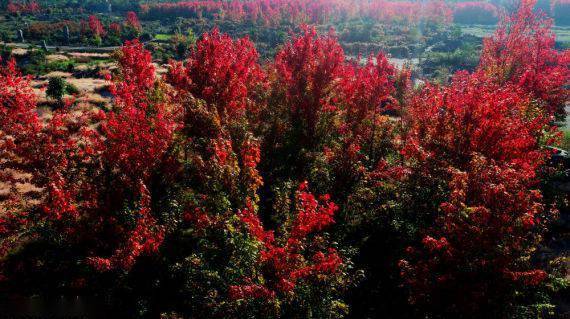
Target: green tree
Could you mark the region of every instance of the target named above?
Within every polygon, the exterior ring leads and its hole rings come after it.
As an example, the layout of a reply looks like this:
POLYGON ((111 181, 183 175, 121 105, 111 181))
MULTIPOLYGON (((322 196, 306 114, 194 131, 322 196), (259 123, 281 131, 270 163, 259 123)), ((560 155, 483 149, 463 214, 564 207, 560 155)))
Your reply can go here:
POLYGON ((49 81, 48 86, 46 92, 47 97, 58 101, 62 101, 63 97, 66 92, 67 83, 66 82, 63 78, 59 77, 53 77, 49 79, 49 81))

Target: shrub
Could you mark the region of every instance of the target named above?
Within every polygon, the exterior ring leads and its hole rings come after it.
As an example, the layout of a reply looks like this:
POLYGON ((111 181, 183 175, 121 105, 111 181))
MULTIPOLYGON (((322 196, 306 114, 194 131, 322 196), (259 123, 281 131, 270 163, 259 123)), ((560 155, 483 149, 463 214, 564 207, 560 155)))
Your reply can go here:
POLYGON ((48 88, 47 86, 46 94, 48 97, 61 102, 65 93, 66 93, 66 88, 67 84, 65 80, 63 78, 59 77, 53 77, 49 79, 48 88))
POLYGON ((80 93, 79 89, 74 85, 69 83, 67 83, 66 88, 66 93, 70 95, 75 95, 80 93))

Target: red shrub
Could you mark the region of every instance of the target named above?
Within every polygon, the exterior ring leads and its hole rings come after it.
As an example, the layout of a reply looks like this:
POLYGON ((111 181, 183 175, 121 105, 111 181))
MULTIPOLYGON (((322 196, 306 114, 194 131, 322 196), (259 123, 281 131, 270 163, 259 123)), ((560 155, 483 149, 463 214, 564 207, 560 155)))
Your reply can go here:
POLYGON ((141 182, 139 185, 139 192, 140 200, 138 204, 138 212, 135 212, 136 223, 133 229, 127 231, 123 234, 119 234, 123 237, 121 245, 115 250, 112 256, 108 258, 96 257, 89 257, 86 262, 99 271, 108 271, 113 269, 130 270, 139 256, 156 254, 164 238, 164 228, 157 224, 156 218, 151 215, 150 207, 151 201, 149 192, 145 185, 141 182))
MULTIPOLYGON (((40 223, 53 232, 47 231, 42 235, 48 238, 57 232, 57 238, 74 241, 81 227, 79 220, 97 206, 97 192, 98 160, 101 142, 99 134, 93 129, 89 128, 97 119, 96 114, 85 110, 80 117, 70 111, 70 104, 55 112, 48 121, 40 121, 36 112, 35 99, 28 81, 16 71, 14 62, 10 62, 1 72, 2 82, 0 95, 5 99, 0 107, 0 154, 3 160, 0 169, 0 174, 13 186, 18 182, 29 182, 42 191, 38 205, 30 205, 30 198, 18 192, 12 187, 9 202, 14 203, 12 213, 5 216, 1 228, 5 230, 2 242, 2 253, 9 252, 8 247, 16 247, 19 243, 41 235, 37 234, 24 235, 40 223), (29 180, 14 179, 9 170, 31 175, 29 180)), ((29 195, 33 198, 38 193, 29 195)))
POLYGON ((366 122, 372 120, 382 112, 388 109, 398 107, 398 101, 393 97, 396 92, 395 84, 396 68, 391 65, 386 57, 382 53, 375 56, 371 55, 364 66, 360 66, 358 62, 348 65, 342 81, 342 88, 345 112, 345 123, 355 135, 364 135, 369 136, 370 132, 364 132, 366 122))
POLYGON ((538 285, 547 277, 543 270, 535 269, 529 261, 547 221, 552 219, 552 213, 545 207, 538 187, 539 173, 551 152, 543 147, 553 142, 557 134, 549 127, 550 115, 561 112, 569 90, 563 86, 570 79, 566 53, 559 53, 554 48, 554 38, 550 28, 550 21, 532 11, 534 1, 523 1, 518 10, 501 22, 494 37, 485 40, 480 66, 473 75, 464 73, 456 75, 449 87, 440 88, 429 85, 410 102, 406 123, 408 129, 402 150, 409 175, 407 181, 420 199, 425 192, 432 203, 418 203, 413 206, 431 226, 426 225, 420 233, 423 237, 422 246, 408 248, 409 257, 400 262, 403 277, 411 292, 411 300, 436 311, 442 306, 462 312, 499 311, 489 308, 511 302, 517 287, 538 285))
POLYGON ((40 128, 40 124, 35 110, 36 106, 36 98, 31 88, 28 77, 24 77, 16 70, 16 61, 10 60, 7 65, 1 69, 0 75, 2 85, 0 87, 1 93, 0 108, 0 124, 3 150, 11 150, 16 148, 16 141, 19 146, 35 135, 40 128))

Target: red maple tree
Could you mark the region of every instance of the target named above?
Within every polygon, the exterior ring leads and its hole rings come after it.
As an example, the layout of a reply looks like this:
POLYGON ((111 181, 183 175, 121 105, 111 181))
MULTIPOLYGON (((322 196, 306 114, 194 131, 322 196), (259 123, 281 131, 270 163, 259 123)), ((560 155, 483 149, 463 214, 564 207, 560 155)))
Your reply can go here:
POLYGON ((235 299, 264 298, 274 298, 279 294, 291 293, 299 282, 313 276, 319 275, 323 276, 336 273, 341 265, 342 260, 334 248, 329 248, 326 252, 318 251, 309 259, 304 254, 307 247, 311 245, 309 235, 316 233, 334 223, 334 213, 339 209, 330 199, 329 195, 323 195, 319 200, 309 192, 307 182, 300 185, 296 194, 297 206, 295 214, 295 220, 292 222, 287 237, 276 239, 274 231, 266 231, 261 222, 251 201, 248 201, 247 207, 238 213, 241 219, 246 225, 250 234, 261 244, 261 249, 259 261, 262 272, 259 278, 245 278, 246 284, 233 286, 230 287, 230 296, 235 299))

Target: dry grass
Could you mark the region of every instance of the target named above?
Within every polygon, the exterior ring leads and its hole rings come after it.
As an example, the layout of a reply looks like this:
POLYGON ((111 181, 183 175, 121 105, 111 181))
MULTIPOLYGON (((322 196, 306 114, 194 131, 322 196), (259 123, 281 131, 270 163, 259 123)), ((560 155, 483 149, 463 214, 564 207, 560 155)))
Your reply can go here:
POLYGON ((163 64, 161 64, 153 63, 154 67, 155 65, 156 74, 160 76, 167 73, 169 70, 167 65, 163 64))
MULTIPOLYGON (((48 121, 53 115, 52 106, 53 103, 47 99, 45 92, 50 77, 62 77, 70 84, 74 85, 78 90, 77 103, 73 110, 74 114, 79 117, 84 112, 96 110, 109 104, 111 99, 104 96, 108 85, 106 80, 99 78, 74 78, 72 73, 66 72, 52 72, 35 79, 31 81, 32 88, 38 99, 38 106, 37 111, 39 116, 42 121, 48 121)), ((37 205, 39 197, 43 190, 33 185, 30 180, 32 175, 16 171, 6 170, 0 174, 9 177, 5 180, 0 179, 0 216, 7 210, 5 199, 15 193, 26 198, 26 202, 30 205, 37 205)), ((77 60, 81 59, 88 63, 94 59, 108 58, 110 54, 98 53, 72 53, 68 54, 52 54, 47 56, 48 62, 57 61, 64 61, 72 58, 77 60)), ((27 49, 15 48, 12 52, 17 55, 23 55, 27 54, 27 49)), ((102 69, 116 68, 116 65, 112 63, 100 63, 102 69)), ((80 65, 87 70, 89 65, 80 65)))
POLYGON ((107 81, 103 79, 91 78, 74 78, 71 73, 61 72, 52 72, 44 76, 43 76, 38 79, 31 82, 32 88, 38 99, 39 104, 48 102, 45 90, 48 84, 49 78, 54 77, 63 77, 69 84, 73 85, 78 89, 79 93, 77 97, 79 99, 83 99, 96 105, 103 105, 109 103, 110 99, 100 94, 99 92, 104 92, 108 85, 107 81))
POLYGON ((28 51, 27 49, 21 48, 13 48, 12 50, 12 54, 16 56, 23 56, 27 55, 28 51))
POLYGON ((72 74, 68 72, 55 71, 53 72, 47 73, 47 74, 40 77, 40 79, 48 79, 54 77, 71 78, 72 76, 72 74))
POLYGON ((47 62, 65 61, 69 60, 69 59, 66 55, 60 54, 49 54, 51 55, 47 55, 46 58, 47 62))
POLYGON ((97 53, 79 52, 73 52, 68 54, 74 58, 84 57, 95 58, 103 59, 111 57, 110 56, 110 54, 106 53, 97 53))
POLYGON ((85 78, 79 78, 81 79, 73 78, 69 78, 68 77, 67 82, 77 87, 81 93, 88 93, 95 92, 103 88, 108 85, 107 81, 103 79, 85 78))
POLYGON ((79 63, 88 63, 96 59, 107 59, 111 56, 110 55, 106 53, 90 53, 72 52, 74 53, 69 53, 69 56, 79 63))

